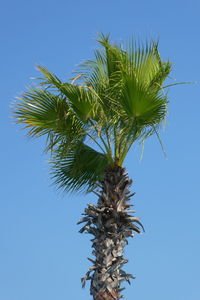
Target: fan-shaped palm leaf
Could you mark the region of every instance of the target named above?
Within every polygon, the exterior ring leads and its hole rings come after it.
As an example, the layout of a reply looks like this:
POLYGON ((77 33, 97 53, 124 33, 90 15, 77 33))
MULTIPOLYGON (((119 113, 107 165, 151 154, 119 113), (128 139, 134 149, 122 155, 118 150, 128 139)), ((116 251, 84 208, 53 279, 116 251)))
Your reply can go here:
POLYGON ((98 181, 102 180, 106 169, 108 167, 109 163, 107 156, 97 151, 92 148, 81 142, 78 142, 71 150, 66 152, 61 150, 55 151, 52 161, 52 173, 55 183, 61 188, 67 191, 80 190, 89 190, 93 189, 98 181))

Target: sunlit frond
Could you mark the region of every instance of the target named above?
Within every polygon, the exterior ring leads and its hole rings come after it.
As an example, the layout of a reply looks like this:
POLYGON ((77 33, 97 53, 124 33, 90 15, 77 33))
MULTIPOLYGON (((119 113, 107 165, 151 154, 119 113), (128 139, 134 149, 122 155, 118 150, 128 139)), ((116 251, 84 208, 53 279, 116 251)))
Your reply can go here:
POLYGON ((50 93, 48 90, 36 89, 30 89, 22 95, 16 105, 14 113, 15 114, 16 122, 19 123, 25 124, 25 128, 28 130, 27 134, 32 137, 38 137, 46 134, 48 147, 47 148, 52 148, 60 140, 64 140, 70 143, 86 135, 85 128, 83 124, 77 117, 72 110, 66 100, 66 97, 62 95, 57 95, 50 93))

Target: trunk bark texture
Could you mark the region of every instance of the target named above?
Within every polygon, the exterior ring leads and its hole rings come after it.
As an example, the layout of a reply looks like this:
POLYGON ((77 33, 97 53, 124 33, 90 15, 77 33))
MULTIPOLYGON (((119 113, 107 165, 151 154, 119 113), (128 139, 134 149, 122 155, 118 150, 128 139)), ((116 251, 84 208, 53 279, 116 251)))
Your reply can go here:
POLYGON ((119 166, 115 166, 106 170, 104 179, 100 184, 101 189, 99 193, 98 205, 89 205, 85 210, 84 216, 79 223, 85 222, 86 223, 80 231, 81 233, 85 232, 93 235, 92 243, 94 259, 95 260, 88 258, 93 264, 82 280, 83 287, 87 280, 91 280, 90 292, 94 300, 117 300, 122 298, 121 293, 122 289, 120 284, 124 281, 128 281, 130 283, 129 279, 134 277, 122 270, 122 266, 129 261, 123 257, 123 250, 127 243, 127 237, 134 237, 134 232, 141 233, 141 229, 142 225, 137 218, 130 214, 135 212, 128 209, 132 206, 128 203, 132 195, 131 194, 129 188, 132 182, 128 177, 125 169, 119 166))

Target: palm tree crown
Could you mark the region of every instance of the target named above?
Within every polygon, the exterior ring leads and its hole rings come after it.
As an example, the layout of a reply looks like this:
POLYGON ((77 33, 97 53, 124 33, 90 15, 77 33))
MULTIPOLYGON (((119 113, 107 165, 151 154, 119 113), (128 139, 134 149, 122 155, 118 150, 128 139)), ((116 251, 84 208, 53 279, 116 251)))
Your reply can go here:
POLYGON ((47 142, 46 150, 52 152, 51 164, 53 177, 58 186, 68 191, 81 190, 88 191, 94 189, 97 182, 102 179, 105 169, 115 165, 122 166, 124 160, 133 143, 139 140, 142 141, 157 131, 160 124, 165 118, 167 110, 167 98, 163 90, 163 84, 171 70, 171 63, 162 61, 159 54, 157 43, 152 42, 142 46, 130 43, 125 50, 121 45, 112 44, 108 36, 101 35, 98 41, 102 48, 94 52, 95 59, 86 62, 80 66, 79 73, 70 83, 62 81, 44 67, 38 66, 43 75, 38 86, 31 88, 20 97, 16 105, 15 114, 18 123, 25 123, 28 130, 28 135, 32 137, 46 136, 47 142))

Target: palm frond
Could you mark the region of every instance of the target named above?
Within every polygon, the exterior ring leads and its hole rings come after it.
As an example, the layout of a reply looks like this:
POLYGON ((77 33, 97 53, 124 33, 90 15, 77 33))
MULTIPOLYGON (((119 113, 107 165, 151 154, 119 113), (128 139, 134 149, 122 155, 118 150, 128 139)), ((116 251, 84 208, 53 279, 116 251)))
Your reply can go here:
POLYGON ((62 82, 56 75, 51 72, 49 72, 49 70, 45 67, 40 66, 38 65, 37 67, 40 72, 45 76, 41 78, 37 78, 41 80, 40 83, 41 86, 54 87, 54 88, 57 87, 57 88, 62 86, 62 82))
POLYGON ((86 191, 93 189, 98 181, 102 180, 105 170, 109 163, 107 156, 95 150, 83 143, 79 142, 71 151, 66 153, 60 152, 60 148, 57 152, 56 151, 51 161, 52 171, 52 176, 55 182, 58 186, 66 191, 73 191, 77 190, 86 191))
POLYGON ((85 136, 86 135, 84 124, 77 117, 72 110, 66 100, 66 97, 62 95, 56 95, 51 93, 47 90, 39 89, 30 89, 22 95, 16 105, 14 113, 17 123, 21 123, 26 125, 25 128, 28 129, 27 135, 34 137, 39 137, 46 134, 47 140, 47 149, 53 147, 57 143, 64 140, 71 144, 73 141, 85 136))
POLYGON ((122 110, 125 118, 129 119, 136 118, 138 123, 139 124, 149 126, 147 125, 159 123, 164 117, 166 110, 166 98, 163 94, 159 94, 149 89, 141 83, 135 78, 135 74, 130 74, 124 73, 123 75, 121 87, 121 94, 117 99, 115 105, 119 107, 119 111, 122 110))
MULTIPOLYGON (((45 75, 42 81, 42 85, 47 85, 48 87, 53 89, 65 96, 68 101, 70 106, 81 120, 85 123, 87 123, 89 119, 95 120, 99 119, 102 115, 101 104, 101 99, 92 87, 91 83, 84 82, 84 85, 75 85, 73 80, 73 84, 66 83, 62 83, 56 76, 45 68, 38 65, 39 70, 45 75)), ((80 78, 84 76, 80 74, 74 78, 80 78)))

